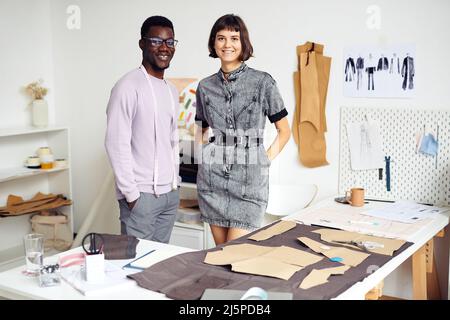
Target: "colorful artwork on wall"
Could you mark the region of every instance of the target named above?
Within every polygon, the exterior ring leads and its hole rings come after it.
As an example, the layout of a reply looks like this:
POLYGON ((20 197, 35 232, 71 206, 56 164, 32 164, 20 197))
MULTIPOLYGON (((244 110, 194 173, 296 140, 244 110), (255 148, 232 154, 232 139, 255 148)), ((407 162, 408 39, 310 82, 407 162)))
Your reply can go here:
POLYGON ((179 98, 180 108, 178 118, 178 126, 180 130, 180 136, 188 134, 192 136, 194 135, 194 128, 196 108, 196 91, 198 84, 199 80, 195 78, 169 78, 168 80, 176 86, 178 90, 179 94, 179 98))

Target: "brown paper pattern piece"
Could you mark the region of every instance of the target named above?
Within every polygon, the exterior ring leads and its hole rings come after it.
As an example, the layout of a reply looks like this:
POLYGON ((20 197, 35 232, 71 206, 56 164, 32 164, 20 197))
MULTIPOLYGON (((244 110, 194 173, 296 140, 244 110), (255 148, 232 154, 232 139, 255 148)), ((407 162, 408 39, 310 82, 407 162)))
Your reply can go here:
POLYGON ((268 247, 249 244, 240 244, 236 245, 232 245, 226 246, 220 250, 207 253, 203 263, 214 265, 226 265, 231 264, 235 262, 244 260, 256 257, 264 254, 275 249, 277 247, 268 247))
POLYGON ((369 254, 341 247, 329 246, 330 249, 324 249, 324 245, 319 242, 310 239, 305 237, 300 237, 297 239, 303 243, 315 252, 320 253, 331 259, 331 258, 338 257, 344 259, 340 263, 350 266, 354 267, 358 265, 368 257, 371 255, 369 254))
POLYGON ((302 267, 296 266, 282 262, 277 261, 272 259, 268 259, 263 257, 258 257, 250 259, 233 263, 232 266, 232 271, 253 274, 273 277, 282 279, 289 280, 292 275, 296 272, 302 269, 302 267))
POLYGON ((343 274, 351 267, 349 266, 343 266, 339 267, 323 269, 317 270, 319 269, 313 269, 304 279, 301 283, 299 287, 300 288, 305 290, 321 284, 327 283, 330 275, 334 275, 343 274))
POLYGON ((248 238, 249 239, 253 240, 258 241, 266 240, 276 235, 282 234, 283 233, 295 227, 297 222, 293 221, 280 221, 274 225, 255 234, 248 238))
POLYGON ((268 258, 290 264, 305 267, 318 262, 323 259, 323 257, 310 253, 297 249, 285 246, 281 246, 274 249, 265 254, 261 257, 268 258))
POLYGON ((343 246, 359 250, 362 250, 355 245, 349 244, 341 244, 334 241, 365 241, 377 243, 382 244, 384 248, 367 249, 368 251, 379 254, 392 256, 394 252, 400 248, 407 241, 402 240, 377 237, 368 235, 364 235, 356 232, 350 232, 341 230, 325 229, 319 229, 312 232, 321 234, 321 240, 343 246))

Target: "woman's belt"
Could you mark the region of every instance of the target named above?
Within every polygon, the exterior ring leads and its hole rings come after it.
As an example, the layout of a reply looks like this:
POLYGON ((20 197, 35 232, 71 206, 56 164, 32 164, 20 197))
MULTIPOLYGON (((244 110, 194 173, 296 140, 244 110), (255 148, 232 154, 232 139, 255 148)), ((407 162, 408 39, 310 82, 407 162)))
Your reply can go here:
POLYGON ((209 138, 209 142, 213 142, 217 145, 226 146, 241 146, 247 148, 254 146, 258 146, 263 143, 263 138, 246 136, 233 136, 221 135, 219 136, 214 136, 209 138))

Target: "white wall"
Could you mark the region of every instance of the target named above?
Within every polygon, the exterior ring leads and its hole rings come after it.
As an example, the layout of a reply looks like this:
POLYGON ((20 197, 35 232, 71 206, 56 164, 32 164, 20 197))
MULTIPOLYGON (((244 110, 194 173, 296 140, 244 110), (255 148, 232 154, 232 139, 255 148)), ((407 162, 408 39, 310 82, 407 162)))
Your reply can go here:
POLYGON ((339 148, 339 108, 343 105, 353 105, 387 107, 392 106, 406 106, 415 108, 450 109, 450 95, 448 75, 450 43, 446 41, 450 23, 447 16, 450 11, 450 2, 445 0, 426 1, 348 0, 344 1, 320 0, 313 1, 299 0, 264 1, 260 0, 197 1, 102 0, 0 1, 0 34, 9 44, 2 47, 0 63, 0 87, 4 96, 0 109, 0 126, 25 124, 30 116, 24 111, 26 100, 17 93, 18 87, 38 77, 45 78, 55 99, 54 115, 57 123, 70 126, 72 130, 72 156, 75 227, 80 227, 93 202, 109 168, 103 145, 106 118, 105 110, 111 88, 121 75, 140 64, 141 56, 137 43, 142 22, 150 15, 159 14, 167 16, 174 22, 176 36, 180 42, 172 64, 166 75, 170 77, 204 77, 219 69, 218 61, 208 57, 207 40, 212 25, 217 18, 226 13, 237 13, 247 22, 256 56, 248 62, 249 66, 267 71, 276 79, 292 120, 294 101, 292 75, 297 63, 295 46, 309 40, 325 44, 325 54, 333 57, 327 104, 327 158, 331 165, 315 169, 304 168, 297 161, 296 146, 292 139, 283 152, 273 163, 271 174, 272 181, 283 183, 317 183, 319 187, 318 201, 337 192, 339 148), (343 46, 363 44, 382 45, 416 43, 417 78, 417 93, 415 99, 346 99, 342 94, 343 46), (367 16, 366 9, 371 5, 378 5, 381 10, 381 30, 369 30, 366 25, 367 16), (81 11, 81 30, 69 30, 65 24, 70 15, 66 11, 69 5, 78 5, 81 11))
POLYGON ((49 105, 50 123, 54 123, 54 95, 55 91, 53 79, 52 42, 49 0, 30 1, 26 0, 0 0, 0 37, 1 41, 0 50, 0 94, 1 98, 0 109, 0 128, 31 125, 31 109, 29 105, 31 98, 23 92, 23 87, 36 80, 44 79, 43 85, 50 89, 46 98, 49 105))
POLYGON ((233 0, 219 2, 203 0, 191 2, 182 0, 164 1, 99 1, 51 1, 51 8, 56 86, 57 120, 72 127, 72 164, 73 168, 75 223, 77 228, 81 225, 108 170, 103 144, 105 125, 105 109, 111 87, 120 76, 140 64, 140 52, 137 44, 141 24, 149 15, 160 14, 168 17, 174 22, 176 37, 180 42, 171 66, 166 75, 180 77, 204 77, 218 70, 218 61, 208 57, 207 41, 211 26, 217 18, 226 13, 239 14, 247 22, 256 57, 248 62, 249 66, 267 71, 276 79, 292 120, 294 108, 294 95, 292 75, 297 63, 295 46, 309 40, 325 44, 325 54, 333 57, 327 104, 327 158, 331 165, 314 169, 303 168, 298 162, 296 146, 292 138, 283 152, 273 163, 271 170, 271 181, 282 183, 318 183, 319 189, 318 200, 337 193, 339 148, 339 110, 342 105, 354 105, 387 107, 406 106, 414 108, 427 108, 450 109, 450 96, 448 76, 450 43, 444 40, 450 27, 447 17, 450 7, 450 2, 444 0, 429 2, 419 0, 413 1, 330 1, 281 0, 275 1, 253 0, 249 1, 233 0), (416 77, 417 93, 415 99, 346 99, 342 94, 343 46, 363 44, 381 46, 414 42, 416 46, 416 77), (68 15, 65 9, 72 4, 79 5, 81 12, 81 30, 68 30, 65 26, 68 15), (365 23, 369 16, 366 10, 371 5, 377 5, 381 10, 381 29, 369 30, 365 23))

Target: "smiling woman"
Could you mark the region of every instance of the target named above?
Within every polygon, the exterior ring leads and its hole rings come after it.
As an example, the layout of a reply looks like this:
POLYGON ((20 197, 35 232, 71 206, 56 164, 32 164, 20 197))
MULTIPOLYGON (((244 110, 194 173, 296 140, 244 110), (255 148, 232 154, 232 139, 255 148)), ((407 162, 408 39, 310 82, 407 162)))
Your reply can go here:
POLYGON ((217 73, 200 81, 196 93, 196 121, 203 129, 196 131, 203 133, 196 137, 197 142, 203 142, 203 134, 211 127, 214 135, 202 149, 202 158, 198 167, 197 184, 199 204, 203 221, 210 224, 213 236, 217 245, 242 236, 261 226, 268 200, 269 172, 270 163, 284 147, 290 136, 289 124, 286 118, 287 112, 274 79, 267 73, 250 68, 244 63, 254 54, 246 26, 241 18, 231 13, 219 18, 212 28, 208 42, 209 56, 220 59, 221 67, 217 73), (278 135, 268 150, 264 149, 263 141, 266 116, 275 125, 278 135))

